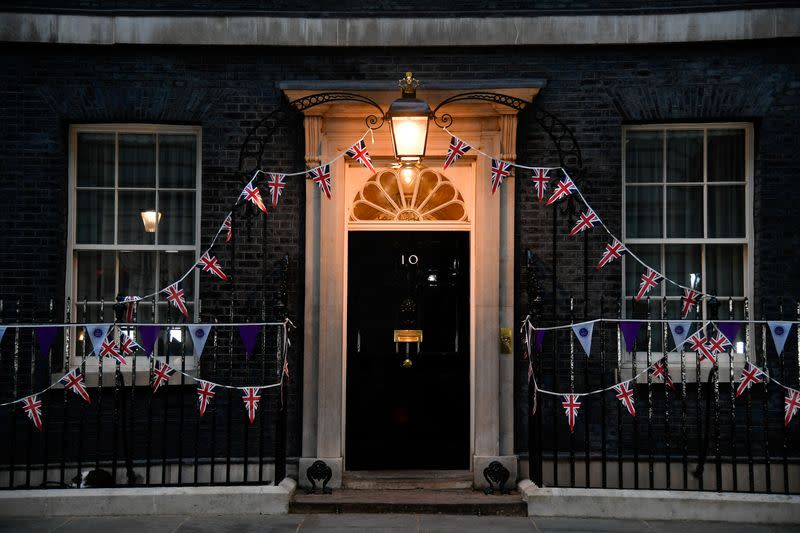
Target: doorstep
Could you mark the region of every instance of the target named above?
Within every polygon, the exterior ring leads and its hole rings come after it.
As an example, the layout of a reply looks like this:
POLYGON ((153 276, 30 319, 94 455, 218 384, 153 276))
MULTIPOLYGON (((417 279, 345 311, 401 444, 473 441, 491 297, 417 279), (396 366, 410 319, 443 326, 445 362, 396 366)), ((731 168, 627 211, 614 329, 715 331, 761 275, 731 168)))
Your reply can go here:
POLYGON ((382 471, 372 470, 370 471, 347 471, 343 474, 342 487, 346 489, 375 490, 439 489, 471 489, 473 484, 473 473, 468 470, 393 470, 382 471))
POLYGON ((277 486, 272 485, 252 486, 147 487, 129 488, 12 490, 0 492, 0 516, 101 516, 146 515, 197 515, 286 514, 289 509, 289 503, 297 484, 292 478, 286 478, 277 486))
POLYGON ((395 489, 382 490, 334 489, 332 494, 306 494, 302 492, 296 492, 289 506, 290 513, 304 514, 337 513, 447 514, 454 515, 505 516, 527 516, 526 506, 519 493, 486 495, 481 491, 475 491, 471 489, 395 489))
POLYGON ((794 524, 800 523, 800 496, 769 494, 664 490, 541 488, 527 479, 520 482, 518 486, 522 499, 526 502, 528 515, 534 517, 553 517, 666 520, 719 521, 735 523, 794 524))

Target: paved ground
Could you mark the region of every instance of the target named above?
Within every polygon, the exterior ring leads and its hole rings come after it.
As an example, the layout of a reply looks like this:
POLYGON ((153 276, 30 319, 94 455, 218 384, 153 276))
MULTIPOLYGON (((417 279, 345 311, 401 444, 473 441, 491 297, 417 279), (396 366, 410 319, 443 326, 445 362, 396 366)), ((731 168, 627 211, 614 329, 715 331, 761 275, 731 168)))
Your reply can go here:
POLYGON ((531 531, 540 533, 551 532, 588 532, 711 533, 800 532, 800 526, 765 526, 712 522, 617 520, 583 519, 461 516, 442 515, 353 514, 334 515, 317 514, 311 515, 253 516, 180 516, 134 517, 0 518, 0 532, 56 532, 60 533, 88 531, 122 533, 134 532, 161 533, 223 532, 228 531, 237 533, 270 531, 279 532, 380 532, 394 533, 417 532, 490 533, 531 531))

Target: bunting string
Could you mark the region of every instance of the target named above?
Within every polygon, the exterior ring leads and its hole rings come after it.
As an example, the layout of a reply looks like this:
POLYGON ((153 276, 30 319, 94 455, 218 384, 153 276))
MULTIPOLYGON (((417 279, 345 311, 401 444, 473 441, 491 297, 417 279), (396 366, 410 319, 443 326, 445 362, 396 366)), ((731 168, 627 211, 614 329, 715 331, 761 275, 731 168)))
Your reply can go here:
MULTIPOLYGON (((250 385, 236 386, 223 384, 198 377, 169 366, 167 358, 154 357, 154 374, 156 378, 154 384, 154 392, 174 374, 179 374, 199 384, 210 384, 212 389, 217 387, 225 389, 240 391, 270 389, 282 386, 287 375, 288 351, 290 344, 288 337, 288 328, 296 329, 294 325, 288 318, 281 322, 214 324, 213 327, 224 326, 262 326, 266 325, 281 326, 283 334, 283 352, 281 376, 277 382, 261 385, 250 385)), ((59 385, 64 385, 68 388, 78 385, 74 390, 87 399, 86 388, 82 381, 81 364, 71 369, 62 377, 45 388, 17 399, 0 404, 0 407, 29 402, 31 398, 35 398, 59 385)), ((66 324, 5 324, 4 328, 68 327, 79 326, 87 328, 91 327, 102 326, 107 335, 112 327, 137 326, 184 326, 177 324, 137 324, 133 323, 95 324, 70 323, 66 324)), ((136 349, 142 349, 141 346, 136 345, 136 349)), ((117 359, 120 354, 115 351, 117 359)), ((117 360, 124 364, 124 356, 121 361, 117 360)), ((98 364, 102 364, 102 356, 98 364)))
MULTIPOLYGON (((688 287, 666 276, 647 264, 617 238, 592 207, 563 167, 532 166, 502 160, 467 143, 451 133, 447 127, 442 127, 442 131, 452 136, 450 150, 445 162, 445 168, 455 162, 461 155, 471 150, 491 160, 493 165, 492 180, 492 193, 502 186, 503 179, 508 173, 506 169, 513 167, 533 171, 535 185, 540 201, 552 178, 547 174, 551 171, 560 171, 564 177, 557 185, 557 189, 546 205, 551 204, 573 194, 586 206, 587 211, 583 214, 569 235, 574 235, 598 225, 611 237, 612 243, 607 246, 597 269, 625 254, 646 268, 640 291, 635 298, 640 299, 663 280, 684 290, 684 319, 692 307, 698 304, 700 298, 714 296, 692 287, 688 287)), ((271 205, 275 208, 282 193, 286 177, 305 176, 315 182, 327 197, 331 197, 332 180, 330 166, 343 157, 349 156, 369 169, 374 170, 364 141, 368 134, 375 135, 369 129, 348 148, 337 153, 333 158, 314 168, 296 172, 278 173, 258 168, 238 196, 205 250, 200 255, 200 262, 194 264, 176 280, 155 292, 144 295, 125 296, 123 301, 131 306, 142 300, 152 298, 162 293, 168 292, 170 302, 184 314, 188 315, 180 284, 199 267, 224 281, 228 280, 216 258, 210 254, 222 233, 226 233, 225 242, 229 242, 232 230, 232 216, 235 208, 243 201, 252 203, 266 214, 267 210, 256 182, 262 174, 268 178, 267 184, 270 189, 271 205)))
MULTIPOLYGON (((533 171, 533 179, 537 194, 541 202, 546 185, 553 179, 546 174, 550 171, 560 171, 563 175, 563 179, 558 184, 558 188, 546 205, 550 205, 574 193, 586 207, 586 212, 580 216, 579 221, 570 233, 570 237, 598 225, 611 237, 612 243, 606 246, 606 250, 597 268, 600 268, 612 260, 624 254, 628 255, 646 269, 641 288, 636 300, 641 298, 661 281, 665 281, 684 290, 684 300, 696 306, 698 297, 710 298, 714 295, 683 285, 652 268, 619 240, 597 214, 572 179, 565 168, 561 167, 530 166, 506 161, 478 149, 451 133, 446 126, 441 126, 442 130, 451 136, 451 152, 456 140, 462 154, 472 150, 492 161, 492 176, 491 183, 493 193, 502 183, 502 179, 497 178, 496 167, 513 167, 533 171)), ((688 313, 690 307, 684 311, 684 318, 688 313)))
MULTIPOLYGON (((674 352, 687 343, 692 342, 692 337, 705 332, 710 325, 718 328, 717 321, 704 321, 691 335, 689 335, 672 350, 665 351, 665 355, 659 358, 634 376, 604 388, 579 393, 569 392, 556 392, 541 388, 538 384, 534 373, 529 371, 530 378, 536 392, 554 396, 563 396, 568 393, 578 397, 594 395, 608 392, 626 383, 639 381, 638 379, 662 365, 667 353, 674 352)), ((544 328, 537 327, 532 324, 529 316, 523 320, 521 334, 523 332, 530 365, 530 357, 533 352, 531 348, 531 334, 536 331, 540 331, 573 328, 576 324, 569 324, 544 328)), ((767 382, 772 382, 790 393, 797 391, 793 388, 785 385, 776 379, 770 376, 768 372, 748 361, 749 366, 762 375, 767 382)), ((605 322, 616 323, 633 322, 620 319, 603 318, 590 321, 590 323, 605 322)), ((768 321, 758 320, 747 321, 743 320, 732 320, 725 323, 747 324, 752 323, 764 323, 768 321)), ((702 356, 698 354, 702 363, 702 356)), ((664 319, 659 322, 668 322, 664 319)), ((797 320, 793 324, 798 324, 797 320)))
MULTIPOLYGON (((226 242, 230 241, 231 221, 234 209, 244 200, 256 204, 266 215, 267 211, 260 196, 260 192, 255 182, 261 174, 273 179, 267 183, 269 187, 278 189, 271 195, 271 204, 274 209, 282 192, 280 189, 284 186, 283 177, 310 176, 309 173, 318 169, 326 168, 348 154, 366 166, 371 167, 368 154, 364 145, 364 139, 373 132, 368 129, 351 147, 336 154, 333 158, 313 169, 287 173, 278 173, 261 169, 256 170, 225 216, 221 225, 213 236, 209 245, 199 256, 215 263, 216 259, 210 254, 223 231, 227 233, 226 242), (363 150, 351 155, 352 148, 357 145, 361 145, 363 150)), ((204 266, 202 261, 189 267, 179 278, 160 289, 152 293, 144 295, 126 296, 122 303, 134 304, 140 301, 151 298, 168 291, 172 287, 178 287, 196 268, 204 266)), ((203 267, 203 271, 209 271, 226 281, 228 279, 224 275, 220 276, 221 270, 203 267)), ((330 177, 328 172, 328 189, 324 191, 329 197, 330 177)), ((182 310, 181 304, 175 304, 182 310)), ((374 144, 374 135, 372 140, 374 144)))

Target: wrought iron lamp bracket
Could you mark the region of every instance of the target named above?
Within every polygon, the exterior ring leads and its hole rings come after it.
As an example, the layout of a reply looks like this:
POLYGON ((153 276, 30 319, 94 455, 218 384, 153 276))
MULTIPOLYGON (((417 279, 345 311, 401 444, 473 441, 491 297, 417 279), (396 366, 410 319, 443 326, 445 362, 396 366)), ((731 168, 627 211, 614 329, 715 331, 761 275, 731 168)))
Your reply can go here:
POLYGON ((476 91, 456 94, 440 102, 432 111, 432 118, 435 124, 441 128, 452 126, 453 116, 447 113, 439 113, 440 109, 452 103, 464 101, 481 101, 505 106, 520 112, 528 110, 532 111, 532 117, 546 133, 557 150, 560 166, 566 169, 574 180, 581 178, 583 166, 581 151, 572 131, 566 124, 553 114, 542 109, 534 103, 512 96, 500 93, 476 91))
POLYGON ((362 103, 368 105, 377 109, 377 114, 370 114, 365 118, 365 122, 368 128, 372 130, 376 130, 382 127, 386 121, 386 114, 378 103, 374 100, 366 96, 355 93, 343 92, 325 92, 310 95, 299 98, 290 102, 289 106, 299 111, 304 111, 311 108, 329 103, 346 101, 362 103))

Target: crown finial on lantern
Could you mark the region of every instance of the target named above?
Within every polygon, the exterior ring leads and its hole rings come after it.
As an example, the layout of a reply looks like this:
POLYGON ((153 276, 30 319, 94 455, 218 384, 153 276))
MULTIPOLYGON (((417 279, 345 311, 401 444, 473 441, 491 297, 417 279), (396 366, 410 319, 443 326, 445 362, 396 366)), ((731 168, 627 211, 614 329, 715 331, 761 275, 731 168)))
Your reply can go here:
POLYGON ((403 79, 399 80, 398 84, 402 91, 402 97, 412 98, 416 98, 416 89, 419 85, 419 80, 413 77, 413 73, 411 71, 407 71, 403 79))

